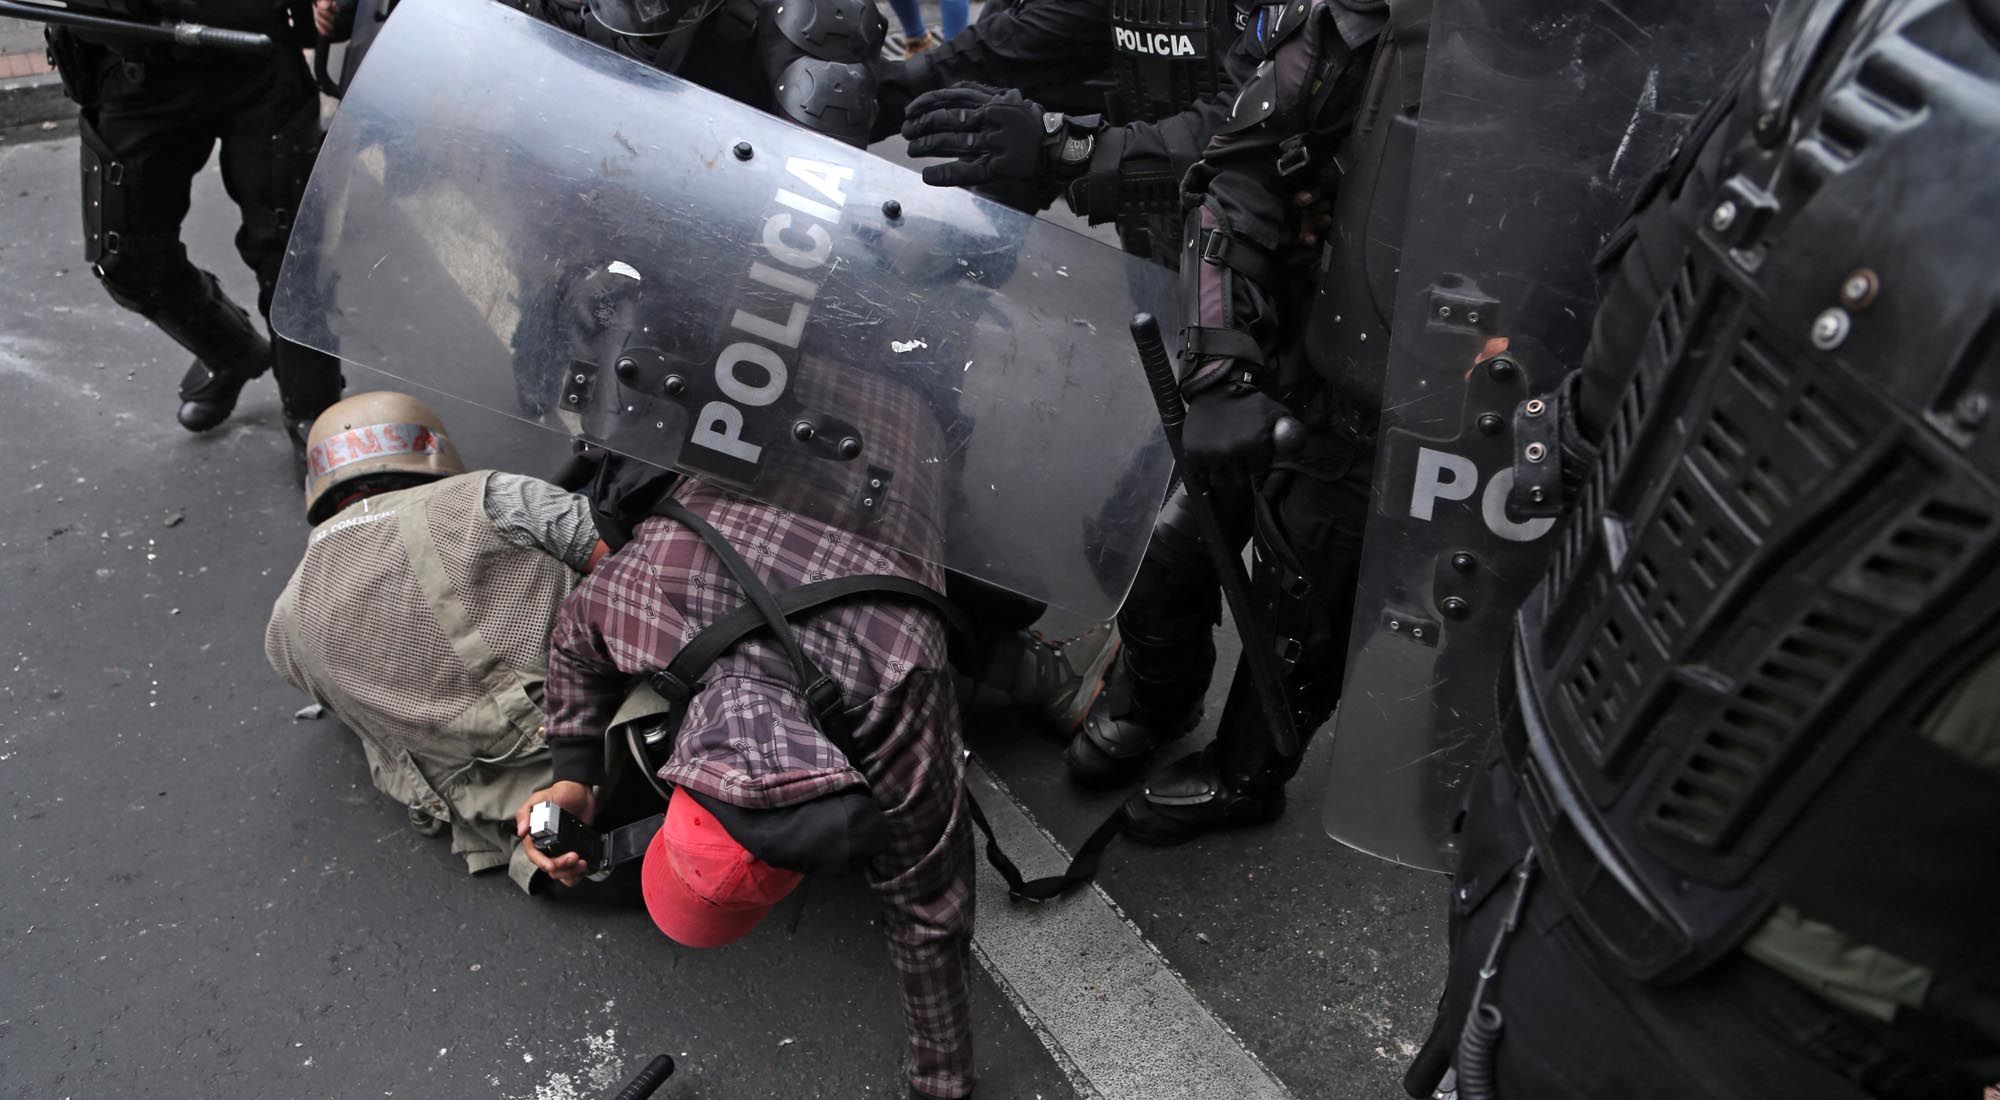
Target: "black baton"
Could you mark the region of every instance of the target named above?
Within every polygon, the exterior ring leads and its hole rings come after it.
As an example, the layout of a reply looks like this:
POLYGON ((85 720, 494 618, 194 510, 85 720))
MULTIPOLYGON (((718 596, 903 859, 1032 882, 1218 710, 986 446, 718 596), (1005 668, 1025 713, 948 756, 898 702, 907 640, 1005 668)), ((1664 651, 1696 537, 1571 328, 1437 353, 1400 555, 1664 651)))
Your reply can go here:
POLYGON ((258 54, 271 52, 276 46, 268 35, 187 22, 153 23, 127 20, 16 0, 0 0, 0 15, 75 28, 106 36, 158 43, 258 54))
MULTIPOLYGON (((1274 749, 1284 756, 1295 756, 1301 743, 1280 677, 1275 639, 1265 631, 1251 599, 1249 581, 1240 558, 1232 554, 1214 512, 1207 480, 1186 468, 1181 432, 1187 410, 1155 318, 1142 312, 1131 321, 1132 335, 1182 480, 1201 540, 1211 557, 1224 598, 1242 640, 1243 657, 1255 695, 1271 727, 1274 749)), ((1278 431, 1286 450, 1294 449, 1300 430, 1296 422, 1281 420, 1278 431)))
POLYGON ((636 1076, 619 1090, 610 1100, 644 1100, 654 1094, 674 1072, 674 1063, 671 1057, 663 1054, 656 1057, 636 1076))

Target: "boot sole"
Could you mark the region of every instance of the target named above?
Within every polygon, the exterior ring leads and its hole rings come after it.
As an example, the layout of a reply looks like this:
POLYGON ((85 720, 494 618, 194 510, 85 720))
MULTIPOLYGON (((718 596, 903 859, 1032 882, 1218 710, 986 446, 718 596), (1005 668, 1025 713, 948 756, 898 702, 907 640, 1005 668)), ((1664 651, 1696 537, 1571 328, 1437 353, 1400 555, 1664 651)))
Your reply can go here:
POLYGON ((1066 709, 1056 716, 1059 728, 1072 737, 1078 733, 1094 705, 1105 689, 1110 668, 1122 650, 1122 638, 1115 635, 1080 675, 1083 682, 1091 685, 1087 691, 1079 691, 1066 709))

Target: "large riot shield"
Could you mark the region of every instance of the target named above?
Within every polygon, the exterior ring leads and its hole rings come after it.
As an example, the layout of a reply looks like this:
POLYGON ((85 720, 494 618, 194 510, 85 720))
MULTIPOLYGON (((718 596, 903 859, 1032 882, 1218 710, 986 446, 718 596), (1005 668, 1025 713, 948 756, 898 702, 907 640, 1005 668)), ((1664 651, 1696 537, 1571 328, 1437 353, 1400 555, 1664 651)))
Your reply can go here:
POLYGON ((1426 61, 1389 368, 1385 380, 1374 489, 1342 702, 1335 724, 1326 826, 1333 837, 1371 854, 1421 868, 1446 869, 1453 863, 1451 824, 1463 786, 1493 731, 1512 614, 1539 574, 1554 520, 1514 521, 1504 505, 1512 480, 1512 418, 1519 401, 1552 388, 1584 350, 1596 302, 1593 256, 1761 28, 1763 9, 1726 0, 1436 0, 1426 61))
POLYGON ((855 531, 987 582, 1095 618, 1109 618, 1129 587, 1169 478, 1171 458, 1125 331, 1132 313, 1170 302, 1169 276, 1111 248, 967 193, 925 186, 916 173, 636 63, 487 0, 401 0, 337 113, 297 219, 272 315, 283 335, 400 379, 656 463, 725 482, 761 500, 855 531))

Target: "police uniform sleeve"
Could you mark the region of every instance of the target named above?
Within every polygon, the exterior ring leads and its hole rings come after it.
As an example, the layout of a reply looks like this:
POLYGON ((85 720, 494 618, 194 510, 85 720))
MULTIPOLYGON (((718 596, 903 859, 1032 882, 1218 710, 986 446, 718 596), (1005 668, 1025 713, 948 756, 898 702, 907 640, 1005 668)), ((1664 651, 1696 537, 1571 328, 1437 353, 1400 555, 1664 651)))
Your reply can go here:
POLYGON ((1183 237, 1184 359, 1183 389, 1190 397, 1226 378, 1260 377, 1286 323, 1275 311, 1279 253, 1296 233, 1292 195, 1310 184, 1309 165, 1328 155, 1351 127, 1381 22, 1358 24, 1337 15, 1331 3, 1294 0, 1257 9, 1225 63, 1237 92, 1229 112, 1188 177, 1186 202, 1194 202, 1183 237))
POLYGON ((1133 215, 1177 213, 1181 181, 1230 114, 1231 92, 1224 92, 1199 100, 1185 111, 1154 122, 1137 122, 1108 129, 1099 134, 1085 173, 1069 184, 1065 197, 1072 210, 1094 225, 1133 215))
POLYGON ((496 473, 488 480, 483 500, 486 514, 503 538, 514 546, 546 552, 579 573, 586 571, 599 538, 588 500, 540 479, 509 473, 496 473))

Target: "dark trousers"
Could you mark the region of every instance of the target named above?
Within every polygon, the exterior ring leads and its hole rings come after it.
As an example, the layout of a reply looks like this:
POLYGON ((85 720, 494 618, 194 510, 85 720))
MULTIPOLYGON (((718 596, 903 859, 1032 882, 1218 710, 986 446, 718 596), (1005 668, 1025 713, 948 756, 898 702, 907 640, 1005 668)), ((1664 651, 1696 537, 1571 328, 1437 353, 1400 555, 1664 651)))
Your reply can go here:
MULTIPOLYGON (((160 321, 170 331, 204 325, 179 315, 214 308, 213 278, 189 261, 180 230, 190 208, 192 182, 219 146, 222 181, 242 215, 234 245, 258 280, 257 312, 267 318, 297 207, 320 142, 318 94, 300 53, 282 48, 262 59, 91 44, 72 37, 58 52, 67 86, 80 102, 84 148, 86 257, 118 303, 160 321)), ((276 372, 287 415, 296 419, 315 415, 340 395, 338 361, 321 353, 276 340, 274 350, 276 372)))
MULTIPOLYGON (((1300 734, 1308 735, 1331 715, 1339 694, 1369 501, 1373 444, 1329 430, 1312 433, 1302 453, 1280 463, 1254 487, 1220 487, 1213 493, 1217 515, 1233 553, 1254 542, 1253 598, 1269 630, 1294 644, 1284 678, 1300 734)), ((1170 726, 1200 705, 1216 663, 1212 631, 1223 606, 1214 568, 1198 537, 1183 491, 1178 489, 1162 512, 1128 600, 1119 615, 1130 713, 1170 726)), ((1244 668, 1239 665, 1217 731, 1218 761, 1226 774, 1249 779, 1254 787, 1282 784, 1296 771, 1302 753, 1279 755, 1244 668)))
MULTIPOLYGON (((1664 988, 1636 983, 1601 959, 1546 880, 1533 881, 1519 925, 1504 947, 1485 1002, 1500 1007, 1503 1021, 1494 1065, 1497 1100, 1861 1100, 1868 1097, 1920 1100, 1978 1097, 1978 1082, 1924 1067, 1895 1027, 1845 1011, 1739 952, 1690 979, 1664 988)), ((1449 975, 1437 1032, 1419 1059, 1440 1058, 1451 1049, 1513 890, 1513 875, 1529 845, 1515 805, 1520 791, 1498 753, 1489 757, 1471 787, 1462 824, 1463 854, 1451 895, 1449 975)))

